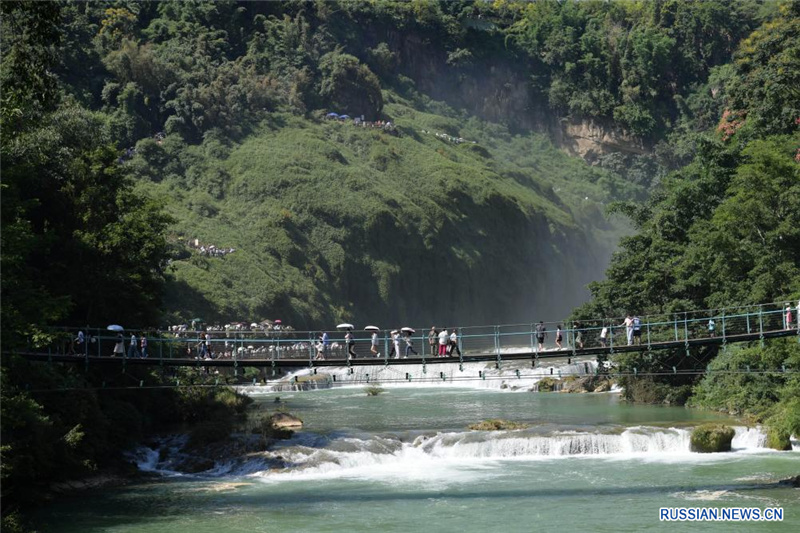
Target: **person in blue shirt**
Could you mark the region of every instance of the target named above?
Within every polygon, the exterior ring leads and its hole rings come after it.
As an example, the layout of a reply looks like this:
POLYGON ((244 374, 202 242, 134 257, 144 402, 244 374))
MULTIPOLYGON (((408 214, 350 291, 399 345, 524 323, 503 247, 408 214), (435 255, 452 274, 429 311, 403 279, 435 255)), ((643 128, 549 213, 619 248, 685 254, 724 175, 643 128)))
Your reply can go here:
POLYGON ((321 338, 323 354, 323 357, 327 359, 330 355, 330 346, 328 334, 327 332, 323 332, 321 338))

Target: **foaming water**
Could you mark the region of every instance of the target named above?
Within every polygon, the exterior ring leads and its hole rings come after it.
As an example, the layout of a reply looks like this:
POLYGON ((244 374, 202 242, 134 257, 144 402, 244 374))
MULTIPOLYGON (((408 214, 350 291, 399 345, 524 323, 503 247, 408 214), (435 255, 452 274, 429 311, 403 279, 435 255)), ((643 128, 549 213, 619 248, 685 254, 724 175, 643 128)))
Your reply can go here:
POLYGON ((278 392, 305 389, 362 387, 366 384, 378 384, 386 388, 466 388, 478 390, 504 390, 510 392, 525 392, 536 388, 538 382, 545 378, 558 378, 562 376, 582 377, 596 375, 597 361, 589 357, 571 357, 566 353, 563 359, 549 360, 532 369, 529 361, 507 361, 497 365, 493 363, 476 363, 416 364, 397 366, 385 365, 377 361, 372 365, 348 367, 321 367, 314 370, 306 368, 291 373, 277 382, 263 386, 241 386, 237 388, 240 392, 256 397, 278 392), (312 375, 316 379, 298 384, 294 380, 312 375))
MULTIPOLYGON (((304 419, 304 428, 290 439, 259 447, 247 446, 249 452, 222 460, 195 475, 175 475, 179 464, 207 465, 182 448, 183 436, 166 437, 138 450, 133 456, 143 470, 165 474, 157 479, 150 476, 124 487, 111 487, 61 503, 43 505, 37 514, 37 530, 60 533, 195 533, 199 531, 345 531, 357 533, 379 530, 477 533, 495 530, 528 531, 532 528, 563 531, 596 530, 601 518, 609 529, 631 531, 654 529, 660 506, 778 506, 786 509, 785 529, 797 529, 800 510, 795 489, 776 483, 797 471, 797 452, 766 451, 762 429, 737 427, 731 453, 703 454, 690 452, 690 432, 694 426, 709 422, 737 423, 718 414, 674 407, 629 405, 609 394, 508 394, 504 391, 449 388, 393 388, 373 397, 358 387, 304 392, 281 392, 278 404, 269 396, 257 399, 252 408, 261 418, 278 406, 304 419), (489 432, 466 430, 471 423, 490 418, 500 418, 528 425, 527 429, 489 432)), ((696 524, 673 524, 673 530, 694 532, 696 524)), ((752 523, 747 531, 770 531, 769 524, 752 523)), ((258 442, 242 432, 248 444, 258 442)))
POLYGON ((574 430, 538 429, 490 432, 474 431, 395 436, 377 436, 369 438, 344 437, 330 441, 320 448, 292 440, 264 454, 262 458, 240 465, 232 465, 217 473, 232 476, 250 476, 272 483, 288 480, 337 479, 366 479, 396 482, 434 481, 438 483, 459 483, 485 475, 489 462, 508 461, 538 461, 584 458, 654 462, 711 462, 730 459, 741 453, 770 452, 762 447, 765 436, 760 429, 737 427, 735 440, 739 443, 731 452, 719 454, 699 454, 690 451, 690 430, 685 428, 657 428, 640 426, 603 433, 574 430), (265 464, 278 458, 286 464, 286 468, 267 468, 265 464))

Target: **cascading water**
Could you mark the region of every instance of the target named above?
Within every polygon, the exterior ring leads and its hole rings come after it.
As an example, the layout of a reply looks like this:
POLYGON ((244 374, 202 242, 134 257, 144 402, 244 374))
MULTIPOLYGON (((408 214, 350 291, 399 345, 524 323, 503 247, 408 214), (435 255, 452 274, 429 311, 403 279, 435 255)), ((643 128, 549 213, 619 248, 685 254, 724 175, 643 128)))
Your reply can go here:
POLYGON ((383 387, 428 387, 433 386, 466 387, 480 389, 505 389, 522 391, 535 390, 538 382, 545 378, 559 378, 563 376, 585 377, 596 375, 597 361, 591 358, 577 358, 573 360, 565 357, 562 361, 549 361, 533 369, 527 361, 514 361, 502 362, 498 365, 494 363, 465 363, 460 366, 454 363, 444 364, 384 365, 378 361, 373 365, 346 367, 330 367, 318 368, 315 375, 311 369, 303 369, 290 374, 276 383, 266 386, 246 386, 238 388, 242 393, 258 395, 268 392, 313 389, 336 386, 379 384, 383 387))
MULTIPOLYGON (((685 458, 700 455, 690 452, 690 428, 659 428, 639 426, 627 428, 613 428, 605 432, 535 428, 524 430, 487 432, 479 431, 445 432, 422 434, 377 435, 363 438, 345 437, 330 439, 311 434, 301 434, 264 452, 220 463, 203 474, 209 476, 298 476, 347 477, 371 472, 377 468, 383 470, 422 470, 443 460, 465 464, 489 460, 551 460, 570 457, 587 457, 656 460, 671 456, 685 458)), ((737 427, 730 453, 764 451, 765 434, 758 428, 737 427)), ((137 451, 141 470, 157 471, 158 451, 144 448, 137 451)), ((165 468, 171 463, 167 460, 161 464, 165 468)))

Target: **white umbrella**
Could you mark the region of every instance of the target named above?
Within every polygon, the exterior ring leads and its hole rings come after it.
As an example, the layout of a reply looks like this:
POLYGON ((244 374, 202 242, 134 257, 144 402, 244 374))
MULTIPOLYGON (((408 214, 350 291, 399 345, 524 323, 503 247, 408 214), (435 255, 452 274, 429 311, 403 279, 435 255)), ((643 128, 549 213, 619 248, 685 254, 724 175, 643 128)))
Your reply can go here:
POLYGON ((380 331, 380 328, 376 326, 370 325, 364 328, 365 331, 380 331))
POLYGON ((400 331, 410 333, 415 333, 415 330, 412 328, 408 327, 404 327, 400 329, 402 330, 400 331))
POLYGON ((107 330, 111 331, 120 332, 124 331, 124 328, 120 325, 112 324, 114 325, 111 325, 107 326, 107 330))
POLYGON ((354 329, 354 326, 351 324, 347 323, 343 323, 338 325, 337 324, 337 329, 354 329))

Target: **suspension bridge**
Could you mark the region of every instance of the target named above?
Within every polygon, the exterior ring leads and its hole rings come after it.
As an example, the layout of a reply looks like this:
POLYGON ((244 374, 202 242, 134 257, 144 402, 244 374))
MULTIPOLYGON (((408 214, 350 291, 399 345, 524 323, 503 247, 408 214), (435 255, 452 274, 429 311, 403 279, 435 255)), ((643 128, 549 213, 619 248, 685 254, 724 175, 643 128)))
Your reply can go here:
POLYGON ((685 350, 688 356, 692 349, 711 346, 722 347, 736 343, 763 342, 768 339, 795 336, 800 343, 800 330, 797 323, 797 309, 782 303, 767 304, 638 317, 638 333, 631 342, 623 317, 585 320, 562 327, 557 322, 522 324, 461 327, 457 337, 458 355, 438 356, 432 353, 427 330, 418 328, 409 336, 413 349, 407 357, 405 338, 400 343, 400 353, 389 358, 392 342, 387 330, 379 338, 379 356, 370 352, 371 336, 354 338, 356 357, 349 357, 344 343, 338 343, 344 332, 331 332, 332 345, 323 351, 319 341, 320 332, 204 331, 174 333, 158 330, 147 332, 148 357, 127 356, 129 346, 125 342, 126 354, 111 355, 120 338, 106 330, 83 328, 85 341, 76 347, 77 329, 61 328, 53 330, 50 343, 12 352, 33 361, 120 366, 137 365, 179 367, 249 367, 279 369, 406 365, 438 365, 529 360, 534 368, 540 360, 579 357, 611 358, 614 354, 643 351, 685 350), (556 344, 557 331, 561 331, 561 340, 556 344))

